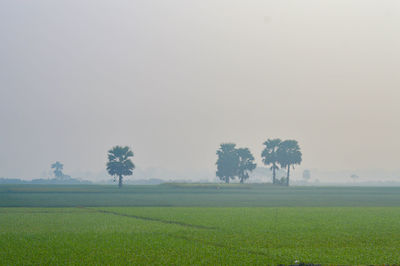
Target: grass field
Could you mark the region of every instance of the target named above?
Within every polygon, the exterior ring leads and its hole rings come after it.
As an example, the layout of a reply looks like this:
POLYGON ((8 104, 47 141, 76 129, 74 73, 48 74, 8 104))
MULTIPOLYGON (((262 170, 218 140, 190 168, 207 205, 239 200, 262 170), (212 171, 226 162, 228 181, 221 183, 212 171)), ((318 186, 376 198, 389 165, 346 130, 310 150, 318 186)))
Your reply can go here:
POLYGON ((55 207, 98 206, 102 207, 109 206, 158 206, 233 207, 290 207, 299 206, 308 207, 349 206, 385 207, 390 206, 400 206, 400 187, 283 187, 260 184, 252 185, 246 184, 242 185, 238 184, 221 185, 217 184, 166 184, 157 186, 125 186, 122 190, 114 186, 103 186, 87 185, 83 186, 73 185, 69 186, 19 185, 0 185, 0 207, 55 207))
POLYGON ((106 186, 0 186, 0 265, 97 264, 122 264, 227 265, 291 264, 295 261, 318 264, 400 264, 400 188, 348 188, 298 187, 286 188, 257 185, 208 187, 206 186, 170 185, 126 187, 121 190, 106 186))

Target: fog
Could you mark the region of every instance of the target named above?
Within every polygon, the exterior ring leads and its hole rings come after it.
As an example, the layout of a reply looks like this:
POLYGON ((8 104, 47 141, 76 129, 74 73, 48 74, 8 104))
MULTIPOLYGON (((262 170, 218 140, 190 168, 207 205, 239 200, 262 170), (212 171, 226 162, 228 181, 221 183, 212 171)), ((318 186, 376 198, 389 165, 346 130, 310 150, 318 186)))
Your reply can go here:
POLYGON ((266 138, 297 139, 302 150, 304 162, 294 171, 298 176, 304 168, 329 171, 381 169, 392 173, 398 169, 398 159, 400 128, 399 116, 400 82, 400 1, 243 1, 153 1, 79 1, 75 0, 45 1, 24 1, 2 0, 0 8, 0 177, 32 178, 41 176, 57 160, 62 162, 66 173, 99 173, 105 170, 106 151, 115 145, 129 145, 135 153, 134 162, 139 169, 156 168, 177 173, 188 178, 199 173, 215 174, 216 150, 221 142, 234 142, 240 147, 249 147, 261 165, 260 154, 266 138))

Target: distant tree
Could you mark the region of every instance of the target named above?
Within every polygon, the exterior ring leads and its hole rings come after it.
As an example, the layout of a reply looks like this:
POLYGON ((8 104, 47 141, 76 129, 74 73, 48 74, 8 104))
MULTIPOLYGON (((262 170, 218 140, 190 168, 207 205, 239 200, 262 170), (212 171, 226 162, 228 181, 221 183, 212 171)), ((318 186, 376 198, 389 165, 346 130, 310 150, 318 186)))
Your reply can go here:
POLYGON ((63 164, 58 161, 54 163, 51 166, 52 169, 54 169, 54 176, 58 179, 62 179, 64 175, 62 171, 63 169, 63 164))
POLYGON ((110 175, 114 177, 114 182, 116 177, 118 177, 118 187, 121 188, 122 184, 123 176, 133 175, 133 170, 135 166, 129 157, 135 156, 128 146, 123 147, 121 146, 116 146, 108 151, 108 155, 107 170, 110 175))
POLYGON ((302 159, 302 154, 300 150, 300 148, 297 141, 295 140, 286 140, 282 142, 281 142, 277 151, 278 161, 281 167, 284 168, 286 167, 287 169, 286 185, 289 186, 290 168, 297 164, 299 165, 301 163, 302 159))
POLYGON ((279 169, 278 164, 278 160, 277 151, 282 140, 278 139, 269 139, 263 143, 266 146, 261 155, 263 157, 262 162, 267 166, 271 165, 270 169, 272 170, 273 176, 273 184, 276 184, 276 170, 278 170, 279 169))
POLYGON ((311 174, 310 170, 307 169, 303 171, 303 178, 306 182, 311 178, 311 174))
POLYGON ((357 178, 358 180, 359 176, 355 174, 353 174, 349 177, 353 179, 353 181, 356 181, 357 178))
POLYGON ((236 150, 239 158, 238 171, 238 176, 241 184, 245 182, 243 181, 249 178, 249 172, 252 172, 256 167, 256 163, 254 163, 254 156, 253 156, 248 148, 240 148, 236 150))
POLYGON ((217 165, 217 169, 216 174, 218 178, 226 183, 230 183, 230 179, 234 179, 238 172, 239 158, 236 148, 236 144, 232 143, 222 143, 216 153, 218 157, 216 164, 217 165))

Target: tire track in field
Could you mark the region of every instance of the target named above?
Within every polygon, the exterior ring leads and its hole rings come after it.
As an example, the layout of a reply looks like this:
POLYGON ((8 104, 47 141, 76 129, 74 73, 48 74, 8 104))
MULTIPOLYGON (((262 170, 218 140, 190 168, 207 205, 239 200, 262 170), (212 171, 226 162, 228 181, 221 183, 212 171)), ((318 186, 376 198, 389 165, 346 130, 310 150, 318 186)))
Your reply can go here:
POLYGON ((219 229, 216 227, 212 227, 200 225, 196 225, 177 221, 169 220, 165 220, 158 218, 149 217, 130 214, 121 213, 117 212, 104 210, 98 209, 91 209, 84 207, 79 207, 77 208, 82 208, 93 212, 97 212, 106 214, 110 214, 120 216, 138 219, 142 220, 160 222, 160 223, 169 224, 179 225, 181 226, 199 229, 203 229, 212 230, 219 229))
MULTIPOLYGON (((79 207, 86 209, 96 212, 115 215, 120 216, 133 218, 142 220, 159 222, 167 224, 172 224, 199 229, 203 229, 214 230, 220 228, 215 227, 211 227, 199 225, 195 225, 181 222, 177 221, 165 220, 157 218, 148 217, 122 213, 111 211, 96 209, 91 209, 83 207, 79 207)), ((236 248, 218 243, 210 241, 196 239, 185 236, 169 235, 172 237, 185 240, 187 241, 200 243, 220 248, 234 249, 238 252, 242 252, 254 255, 258 255, 270 257, 269 253, 261 251, 256 251, 240 248, 236 248)))
MULTIPOLYGON (((179 221, 165 220, 157 218, 148 217, 122 213, 117 212, 98 209, 92 209, 85 207, 78 207, 94 212, 109 214, 137 219, 149 221, 153 221, 162 223, 167 224, 173 224, 192 228, 201 229, 214 230, 220 228, 214 227, 210 227, 201 225, 197 225, 180 222, 179 221)), ((241 252, 249 254, 261 256, 270 257, 269 252, 258 251, 250 250, 242 248, 237 248, 230 246, 210 241, 191 238, 186 236, 170 235, 170 237, 185 240, 191 242, 195 242, 203 244, 220 248, 224 248, 232 250, 233 249, 237 251, 237 252, 241 252)))

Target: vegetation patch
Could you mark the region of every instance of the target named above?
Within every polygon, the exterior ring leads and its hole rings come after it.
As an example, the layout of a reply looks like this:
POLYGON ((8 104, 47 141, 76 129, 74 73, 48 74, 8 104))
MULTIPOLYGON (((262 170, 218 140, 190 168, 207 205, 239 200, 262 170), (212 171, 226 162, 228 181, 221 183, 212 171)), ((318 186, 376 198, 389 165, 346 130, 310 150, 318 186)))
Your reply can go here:
POLYGON ((156 264, 201 265, 272 265, 283 264, 287 265, 322 264, 396 264, 400 259, 397 249, 400 245, 400 207, 394 207, 259 207, 223 207, 219 208, 195 207, 104 207, 100 208, 0 208, 0 260, 3 265, 20 265, 77 264, 81 265, 106 264, 119 264, 152 265, 156 264))

